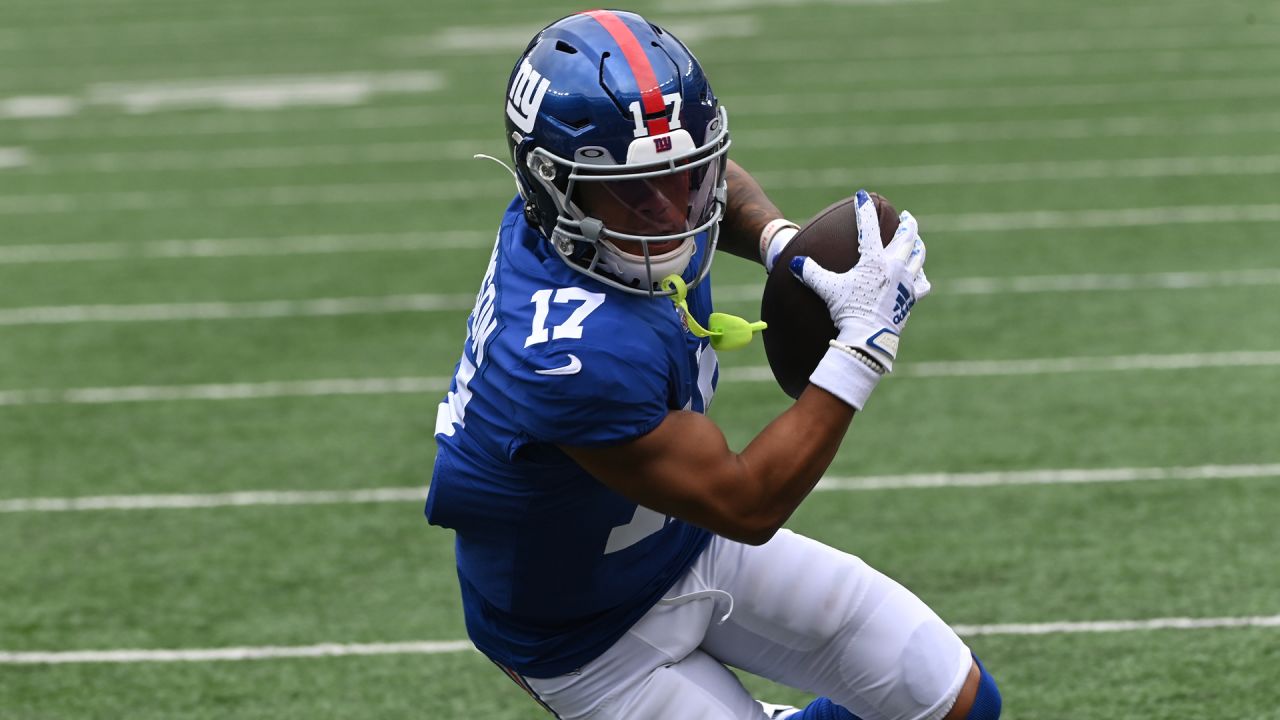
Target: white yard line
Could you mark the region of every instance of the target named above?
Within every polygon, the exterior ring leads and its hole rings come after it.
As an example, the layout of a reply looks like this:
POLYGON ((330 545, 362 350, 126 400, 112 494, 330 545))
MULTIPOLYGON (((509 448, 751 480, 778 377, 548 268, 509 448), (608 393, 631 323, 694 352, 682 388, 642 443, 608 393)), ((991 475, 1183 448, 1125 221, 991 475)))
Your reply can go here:
POLYGON ((247 491, 201 494, 127 495, 68 498, 36 498, 0 500, 0 513, 162 509, 182 509, 259 506, 279 506, 423 502, 426 498, 426 486, 418 487, 389 487, 360 490, 306 491, 247 491))
MULTIPOLYGON (((407 654, 446 654, 472 651, 475 647, 467 640, 346 644, 332 643, 304 646, 273 646, 148 650, 137 649, 58 651, 0 651, 0 664, 17 665, 45 665, 56 664, 229 661, 407 654)), ((963 625, 956 625, 952 628, 961 636, 1071 634, 1280 627, 1280 615, 1264 616, 1197 618, 1160 618, 1131 620, 963 625)))
POLYGON ((1188 224, 1271 223, 1280 222, 1280 203, 1236 206, 1172 206, 1166 207, 1055 211, 1038 210, 1018 212, 973 213, 930 216, 929 233, 968 233, 1058 229, 1080 229, 1183 225, 1188 224))
MULTIPOLYGON (((0 119, 48 119, 74 116, 90 106, 115 108, 131 114, 147 114, 162 111, 203 109, 226 110, 278 110, 295 107, 327 107, 365 104, 377 96, 429 93, 442 89, 447 84, 444 73, 422 70, 298 75, 252 75, 241 77, 210 77, 167 81, 98 83, 88 87, 82 96, 50 95, 15 96, 0 98, 0 119)), ((33 136, 48 136, 35 130, 33 136)))
MULTIPOLYGON (((57 389, 0 390, 0 406, 20 406, 54 404, 100 404, 161 401, 238 400, 291 397, 315 397, 382 394, 439 394, 448 387, 450 378, 418 376, 394 378, 349 378, 247 383, 155 386, 124 386, 57 389)), ((1280 351, 1266 352, 1240 352, 972 361, 946 361, 905 364, 894 372, 903 377, 991 377, 1099 372, 1195 369, 1238 367, 1274 367, 1280 365, 1280 351)), ((768 366, 726 368, 720 377, 727 382, 773 382, 768 366)))
MULTIPOLYGON (((930 361, 905 364, 895 370, 895 376, 921 378, 1002 377, 1100 372, 1147 371, 1239 367, 1271 367, 1280 365, 1280 351, 1267 352, 1225 352, 1221 353, 1153 354, 1101 357, 1082 357, 972 361, 930 361)), ((772 382, 774 378, 767 366, 722 369, 722 380, 741 382, 772 382)))
POLYGON ((31 161, 30 154, 24 147, 0 147, 0 170, 8 169, 23 168, 29 165, 31 161))
POLYGON ((1085 140, 1089 138, 1224 135, 1239 135, 1274 132, 1280 125, 1280 113, 1240 113, 1235 114, 1181 115, 1119 115, 1110 118, 1021 120, 980 120, 976 122, 904 123, 887 126, 827 126, 804 128, 747 129, 733 133, 733 140, 756 150, 771 150, 776 148, 865 145, 919 145, 923 143, 964 143, 1018 140, 1085 140))
MULTIPOLYGON (((135 138, 212 136, 312 132, 330 132, 336 130, 379 130, 413 128, 420 129, 442 124, 471 126, 493 117, 493 106, 476 104, 435 105, 429 104, 398 104, 394 106, 349 107, 337 106, 320 109, 288 109, 277 112, 229 112, 189 113, 179 121, 174 115, 119 115, 95 118, 93 122, 27 124, 20 132, 25 140, 51 140, 73 138, 135 138)), ((502 136, 490 138, 490 148, 503 149, 502 136)))
POLYGON ((665 0, 657 6, 662 13, 680 14, 679 13, 731 10, 733 11, 750 9, 789 7, 816 8, 834 6, 876 6, 934 4, 946 2, 948 0, 701 0, 697 3, 690 3, 679 0, 665 0))
MULTIPOLYGON (((459 311, 471 308, 475 297, 466 293, 453 293, 234 302, 217 301, 188 303, 50 306, 0 309, 0 326, 21 326, 105 322, 139 322, 334 316, 389 313, 459 311)), ((935 282, 935 295, 1032 294, 1066 292, 1119 292, 1146 289, 1178 290, 1212 288, 1280 285, 1280 269, 1245 270, 1196 273, 1190 272, 1138 274, 1095 274, 1017 277, 1008 278, 988 277, 957 278, 935 282)), ((722 302, 758 302, 763 289, 759 284, 722 285, 714 290, 715 299, 722 302)))
POLYGON ((260 169, 276 169, 319 166, 345 166, 363 164, 416 164, 449 160, 472 161, 475 153, 491 150, 496 143, 491 141, 461 140, 462 141, 351 143, 335 145, 248 147, 207 150, 175 150, 45 155, 30 169, 33 174, 80 172, 134 174, 156 172, 203 170, 210 171, 260 169))
POLYGON ((868 491, 866 490, 1025 485, 1116 483, 1151 481, 1243 479, 1280 477, 1280 463, 1270 464, 1219 465, 1176 467, 1053 469, 967 473, 935 473, 850 477, 828 477, 821 480, 815 489, 821 491, 868 491))
POLYGON ((249 660, 405 654, 436 654, 461 652, 475 649, 469 641, 424 641, 416 642, 353 644, 334 643, 306 646, 269 646, 174 650, 112 650, 56 652, 16 652, 0 651, 0 664, 22 665, 39 664, 174 662, 238 661, 249 660))
MULTIPOLYGON (((1280 463, 1270 464, 1215 465, 1175 467, 1050 469, 963 473, 937 473, 823 478, 816 487, 817 491, 859 491, 942 488, 1145 482, 1160 481, 1280 478, 1280 463)), ((103 496, 19 498, 0 500, 0 513, 106 511, 113 510, 199 509, 230 507, 329 505, 424 502, 427 490, 425 486, 344 490, 302 491, 243 491, 195 494, 134 494, 103 496)))
MULTIPOLYGON (((1280 125, 1280 114, 1269 112, 1177 116, 1133 115, 1099 118, 911 123, 869 125, 856 123, 798 128, 781 128, 735 131, 734 139, 760 148, 865 145, 992 141, 1018 139, 1219 135, 1271 132, 1280 125)), ((270 133, 419 128, 440 123, 470 120, 492 112, 489 106, 406 105, 391 107, 332 108, 326 112, 238 113, 201 114, 176 123, 172 117, 150 115, 129 117, 102 118, 93 123, 45 123, 22 128, 22 136, 30 141, 69 138, 125 138, 168 136, 221 136, 270 133)), ((501 137, 435 142, 441 144, 502 150, 501 137)), ((734 110, 733 97, 724 98, 726 105, 734 110)), ((415 142, 416 147, 432 144, 415 142)))
POLYGON ((835 168, 789 171, 762 171, 753 174, 767 188, 814 188, 847 187, 872 178, 879 185, 915 185, 957 183, 988 183, 1042 181, 1062 181, 1117 178, 1188 177, 1274 175, 1280 173, 1280 155, 1255 155, 1241 156, 1191 157, 1167 157, 1114 160, 1085 160, 949 165, 899 166, 860 168, 835 168))
MULTIPOLYGON (((245 187, 196 192, 180 190, 138 190, 91 193, 0 194, 0 215, 28 215, 158 210, 167 209, 281 207, 329 205, 361 205, 453 203, 458 200, 497 199, 514 193, 514 186, 499 178, 491 180, 468 180, 409 183, 379 183, 245 187)), ((1065 227, 1091 213, 1108 218, 1156 216, 1133 223, 1141 225, 1201 222, 1259 221, 1247 218, 1260 217, 1269 222, 1280 216, 1278 204, 1258 205, 1223 205, 1064 211, 1035 211, 990 214, 1001 218, 1052 217, 1065 219, 1047 221, 1065 227), (1197 220, 1176 219, 1193 217, 1197 220)), ((1244 176, 1275 173, 1276 162, 1266 155, 1256 166, 1243 157, 1235 168, 1224 168, 1214 174, 1244 176)), ((895 176, 899 185, 938 183, 940 175, 937 167, 925 168, 920 177, 911 177, 912 168, 885 168, 885 174, 895 176)), ((1100 163, 1107 168, 1130 177, 1144 177, 1151 167, 1143 161, 1100 163)), ((1010 163, 1003 170, 1028 175, 1018 181, 1033 179, 1055 181, 1044 164, 1033 167, 1010 163)), ((976 174, 966 182, 1003 182, 1009 179, 993 171, 987 176, 976 174)), ((949 219, 970 217, 974 215, 934 215, 929 232, 938 232, 938 218, 945 227, 949 219)), ((947 172, 964 180, 965 166, 956 166, 947 172)), ((1042 219, 1029 226, 1044 227, 1042 219)), ((861 179, 874 176, 859 174, 861 179)))
POLYGON ((1143 631, 1239 628, 1254 627, 1271 628, 1280 627, 1280 615, 1260 616, 1201 618, 1163 618, 1135 620, 997 624, 981 625, 958 625, 952 627, 962 636, 995 635, 1034 635, 1057 634, 1132 632, 1143 631))
MULTIPOLYGON (((386 48, 397 55, 414 56, 453 55, 470 53, 508 55, 515 56, 544 25, 540 22, 529 24, 494 26, 459 26, 447 27, 427 36, 392 38, 385 42, 386 48)), ((673 18, 662 25, 685 43, 695 43, 714 38, 743 38, 758 35, 760 31, 760 19, 750 15, 721 15, 707 18, 673 18)))
MULTIPOLYGON (((389 142, 224 148, 200 150, 172 150, 43 155, 31 163, 23 152, 21 165, 31 165, 30 174, 97 173, 137 175, 142 173, 269 169, 390 164, 472 163, 476 153, 494 149, 495 142, 483 140, 389 142)), ((1006 182, 1032 180, 1104 179, 1111 177, 1148 177, 1276 174, 1280 165, 1280 154, 1257 154, 1228 156, 1192 156, 967 164, 901 165, 852 169, 844 167, 780 171, 760 170, 754 174, 768 187, 817 187, 848 184, 873 177, 877 182, 908 185, 950 182, 1006 182)), ((847 128, 824 137, 825 127, 806 130, 769 130, 748 132, 743 142, 763 151, 801 146, 815 148, 828 141, 841 145, 839 135, 867 145, 861 130, 847 128)), ((963 125, 922 125, 918 128, 899 126, 886 131, 927 142, 982 140, 966 131, 963 125)), ((1249 128, 1261 132, 1271 123, 1280 128, 1280 115, 1269 115, 1256 119, 1244 117, 1221 121, 1220 125, 1244 132, 1249 128)), ((1022 131, 1046 138, 1054 128, 1037 127, 1024 123, 1008 123, 988 128, 1010 140, 1022 131)), ((1060 123, 1060 138, 1077 136, 1088 124, 1077 121, 1060 123)), ((882 137, 873 127, 867 133, 871 138, 882 137)), ((444 187, 451 183, 436 182, 425 187, 444 187)), ((1114 125, 1132 133, 1133 125, 1114 125)), ((0 155, 0 168, 6 167, 0 155)))
MULTIPOLYGON (((1049 54, 1148 53, 1152 51, 1174 51, 1190 55, 1206 50, 1223 50, 1223 42, 1194 24, 1162 25, 1160 20, 1135 20, 1137 27, 1127 28, 1114 25, 1088 28, 1073 27, 1071 22, 1063 23, 1063 29, 1037 29, 990 32, 973 31, 960 35, 953 32, 942 42, 930 42, 930 36, 947 32, 936 28, 931 32, 913 32, 910 26, 902 33, 873 34, 838 48, 825 44, 806 43, 802 40, 746 45, 717 52, 712 62, 729 64, 741 59, 779 62, 812 61, 817 54, 838 52, 845 62, 874 62, 882 59, 962 57, 1002 57, 1007 61, 1017 61, 1012 56, 1034 57, 1049 54)), ((1274 47, 1280 35, 1274 25, 1239 27, 1227 50, 1254 50, 1274 47)))
POLYGON ((1228 78, 1176 80, 1143 83, 1121 82, 1061 85, 920 89, 916 90, 887 89, 874 91, 874 102, 864 102, 865 93, 793 93, 773 95, 743 95, 735 97, 733 106, 735 113, 794 115, 799 107, 809 114, 858 112, 859 106, 873 111, 944 110, 967 108, 1094 106, 1129 103, 1224 100, 1280 96, 1280 84, 1269 78, 1228 78))
POLYGON ((445 87, 445 75, 432 71, 394 71, 390 72, 354 72, 325 75, 267 75, 232 78, 207 78, 154 82, 95 83, 86 93, 90 104, 117 107, 127 112, 136 113, 206 108, 263 110, 297 106, 353 105, 367 102, 375 96, 386 94, 413 94, 431 92, 445 87))
POLYGON ((67 96, 45 96, 14 96, 0 99, 0 120, 7 119, 41 119, 65 117, 77 114, 82 104, 78 99, 67 96))
POLYGON ((374 252, 389 252, 472 248, 489 250, 492 246, 492 236, 484 233, 439 231, 441 232, 297 236, 269 238, 235 238, 168 240, 134 243, 120 242, 60 243, 0 246, 0 264, 54 263, 130 259, 186 259, 273 256, 374 252))
POLYGON ((403 377, 399 378, 351 378, 298 381, 190 385, 81 388, 52 390, 42 389, 15 391, 0 391, 0 406, 43 404, 101 404, 139 402, 208 400, 213 401, 295 397, 321 397, 361 395, 437 393, 448 387, 448 377, 403 377))
POLYGON ((347 315, 464 310, 474 306, 475 296, 466 294, 419 294, 372 297, 333 298, 298 300, 278 300, 254 302, 213 302, 156 304, 58 306, 0 309, 0 326, 21 326, 53 324, 107 322, 133 322, 343 316, 347 315))

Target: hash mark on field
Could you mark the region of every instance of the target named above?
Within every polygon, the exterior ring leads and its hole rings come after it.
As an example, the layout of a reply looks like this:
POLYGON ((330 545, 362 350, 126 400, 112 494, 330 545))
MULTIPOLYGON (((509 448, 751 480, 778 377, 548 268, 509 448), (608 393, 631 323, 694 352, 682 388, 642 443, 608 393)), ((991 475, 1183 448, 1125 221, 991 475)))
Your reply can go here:
MULTIPOLYGON (((0 406, 20 406, 50 404, 100 404, 161 401, 236 400, 294 397, 318 397, 356 395, 442 393, 447 387, 451 378, 418 376, 394 378, 352 378, 224 384, 8 390, 0 392, 0 406)), ((1246 352, 1002 360, 985 361, 921 362, 905 365, 899 371, 903 377, 993 377, 1067 373, 1248 367, 1274 367, 1280 364, 1280 351, 1246 352)), ((724 381, 745 382, 773 382, 773 375, 767 366, 725 369, 721 376, 724 381)))
MULTIPOLYGON (((474 651, 473 645, 467 640, 347 644, 333 643, 305 646, 270 646, 197 649, 45 651, 0 651, 0 664, 24 665, 45 664, 231 661, 406 654, 441 654, 474 651)), ((1079 633, 1100 633, 1280 627, 1280 615, 1204 618, 1161 618, 1137 620, 997 624, 987 625, 956 625, 952 628, 961 636, 1000 635, 1033 635, 1079 633)))
MULTIPOLYGON (((910 489, 992 487, 997 486, 1112 483, 1193 480, 1218 480, 1280 477, 1280 463, 1271 464, 1213 465, 1178 467, 1051 469, 963 473, 937 473, 823 478, 814 489, 829 492, 910 489)), ((229 507, 326 505, 425 502, 426 486, 418 487, 389 487, 353 490, 293 491, 242 491, 196 494, 144 494, 101 496, 22 498, 0 500, 0 513, 105 511, 113 510, 200 509, 229 507)))

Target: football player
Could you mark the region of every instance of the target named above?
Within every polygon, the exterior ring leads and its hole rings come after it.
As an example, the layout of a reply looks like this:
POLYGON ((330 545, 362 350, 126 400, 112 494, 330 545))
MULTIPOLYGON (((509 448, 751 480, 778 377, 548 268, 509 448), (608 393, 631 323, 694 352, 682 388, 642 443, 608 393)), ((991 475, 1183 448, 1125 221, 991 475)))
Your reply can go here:
POLYGON ((428 521, 456 531, 456 559, 468 633, 475 646, 549 711, 560 718, 993 720, 1001 704, 994 682, 958 636, 912 593, 855 557, 780 528, 827 469, 850 423, 892 363, 909 304, 929 291, 916 221, 906 212, 892 244, 882 248, 874 204, 861 190, 851 241, 860 243, 861 260, 850 272, 836 275, 801 257, 790 269, 826 302, 840 331, 802 395, 740 452, 732 452, 719 428, 705 416, 718 380, 716 345, 704 332, 712 304, 709 270, 716 248, 770 265, 798 228, 787 221, 748 174, 728 159, 729 119, 691 52, 667 31, 632 13, 597 10, 564 17, 537 33, 515 65, 506 97, 506 131, 520 194, 507 207, 470 319, 463 353, 435 424, 438 452, 426 507, 428 521), (729 666, 822 696, 803 709, 770 706, 751 698, 729 666))

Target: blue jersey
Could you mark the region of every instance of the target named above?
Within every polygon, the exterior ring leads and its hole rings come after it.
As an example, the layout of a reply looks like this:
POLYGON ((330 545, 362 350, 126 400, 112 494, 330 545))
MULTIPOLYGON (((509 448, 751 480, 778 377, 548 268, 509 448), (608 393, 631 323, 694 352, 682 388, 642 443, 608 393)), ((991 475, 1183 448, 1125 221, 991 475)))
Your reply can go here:
MULTIPOLYGON (((710 541, 710 532, 635 504, 597 481, 560 450, 557 445, 600 446, 634 439, 654 429, 671 410, 706 411, 719 376, 715 354, 707 341, 690 335, 672 301, 617 291, 569 267, 525 221, 519 197, 507 209, 468 326, 466 345, 436 422, 437 455, 426 508, 428 522, 456 530, 456 558, 468 633, 477 647, 495 661, 528 677, 551 677, 575 670, 604 652, 677 581, 710 541)), ((689 292, 688 307, 704 326, 711 307, 709 278, 689 292)))

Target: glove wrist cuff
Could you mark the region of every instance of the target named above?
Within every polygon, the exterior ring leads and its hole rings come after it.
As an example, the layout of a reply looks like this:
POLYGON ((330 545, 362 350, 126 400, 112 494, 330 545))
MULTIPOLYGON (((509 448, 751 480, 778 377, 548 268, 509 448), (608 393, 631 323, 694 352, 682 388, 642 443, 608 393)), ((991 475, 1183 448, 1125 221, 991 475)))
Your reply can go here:
POLYGON ((866 353, 837 341, 832 341, 830 347, 810 377, 810 382, 830 393, 857 410, 862 410, 870 394, 884 374, 884 369, 866 353))
POLYGON ((799 231, 800 227, 795 223, 784 218, 778 218, 766 224, 761 233, 759 243, 760 260, 768 272, 772 271, 773 266, 781 252, 799 231))

